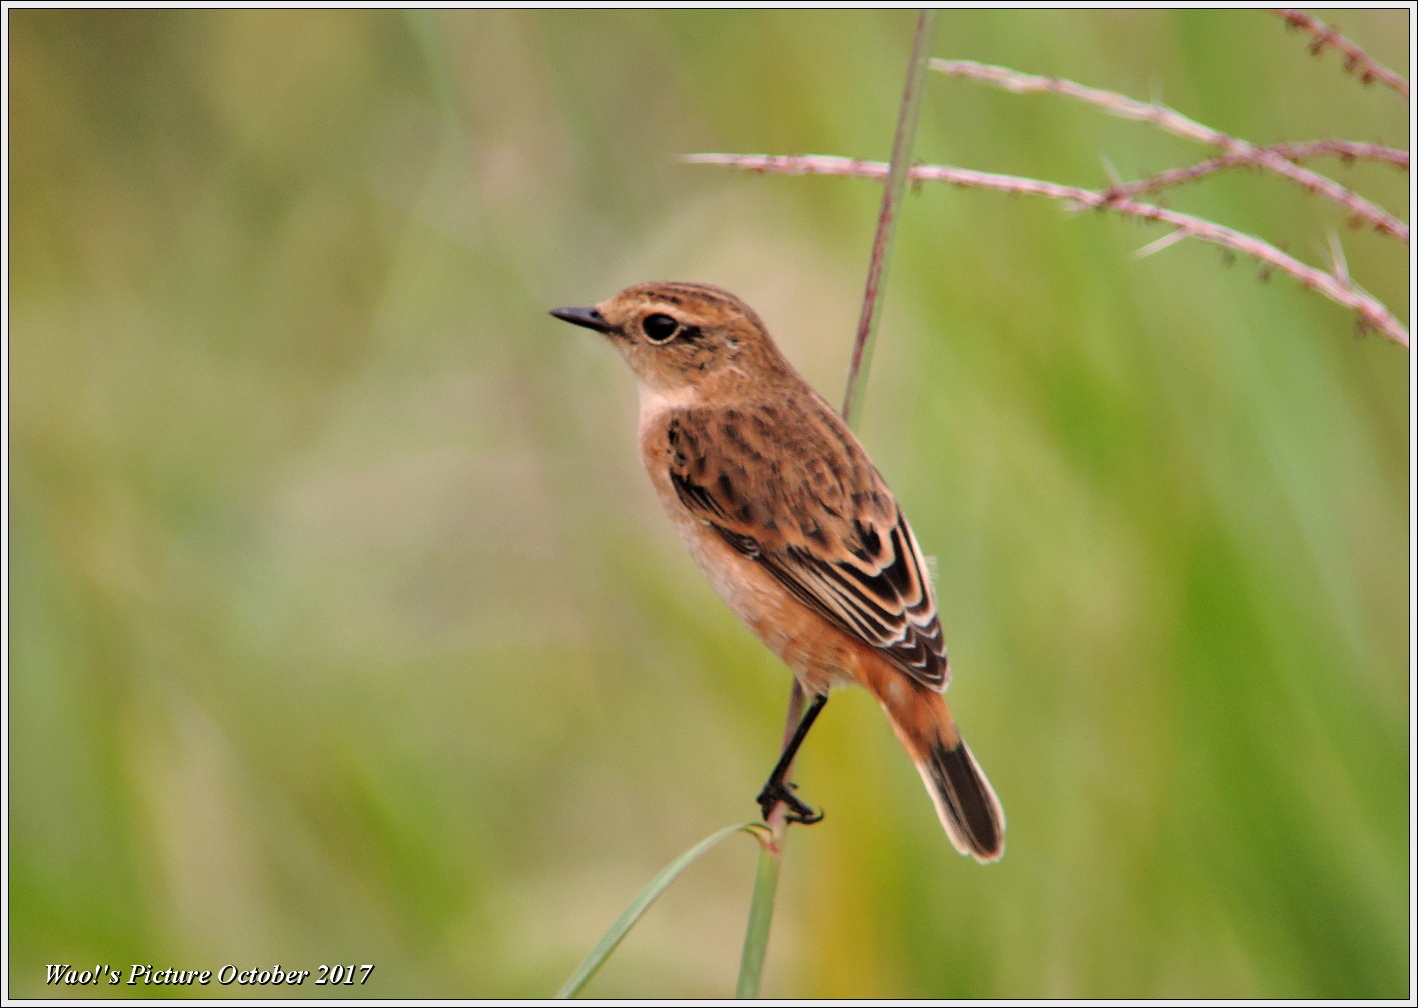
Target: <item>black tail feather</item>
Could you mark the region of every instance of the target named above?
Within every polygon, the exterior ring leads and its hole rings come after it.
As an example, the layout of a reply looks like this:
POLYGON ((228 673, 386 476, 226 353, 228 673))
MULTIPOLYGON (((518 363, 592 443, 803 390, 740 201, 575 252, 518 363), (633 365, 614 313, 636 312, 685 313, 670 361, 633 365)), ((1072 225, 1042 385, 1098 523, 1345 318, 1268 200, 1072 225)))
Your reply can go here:
POLYGON ((928 760, 919 767, 930 791, 942 823, 956 848, 982 862, 996 861, 1003 853, 1004 815, 994 791, 963 741, 948 750, 938 739, 930 748, 928 760))

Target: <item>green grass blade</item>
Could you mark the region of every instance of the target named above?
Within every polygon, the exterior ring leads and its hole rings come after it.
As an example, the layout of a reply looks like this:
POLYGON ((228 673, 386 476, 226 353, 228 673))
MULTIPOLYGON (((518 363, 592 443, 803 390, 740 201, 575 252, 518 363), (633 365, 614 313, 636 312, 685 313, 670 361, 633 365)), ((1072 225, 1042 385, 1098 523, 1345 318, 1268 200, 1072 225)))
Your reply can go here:
POLYGON ((752 999, 757 997, 772 920, 781 856, 764 845, 760 853, 735 996, 740 999, 752 999))
POLYGON ((730 834, 741 831, 757 837, 765 828, 759 823, 746 823, 721 829, 687 851, 669 865, 645 886, 577 968, 555 996, 559 999, 574 997, 597 971, 629 931, 658 897, 684 869, 730 834))

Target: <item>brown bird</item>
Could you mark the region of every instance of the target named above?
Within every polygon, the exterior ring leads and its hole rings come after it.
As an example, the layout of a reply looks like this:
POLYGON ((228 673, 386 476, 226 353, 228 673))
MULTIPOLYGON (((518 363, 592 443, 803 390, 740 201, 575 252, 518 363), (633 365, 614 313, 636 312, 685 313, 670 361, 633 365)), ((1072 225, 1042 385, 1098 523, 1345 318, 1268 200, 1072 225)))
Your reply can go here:
POLYGON ((552 316, 603 333, 627 361, 638 381, 640 398, 639 440, 642 457, 660 499, 698 565, 730 608, 793 672, 811 703, 758 799, 765 816, 781 800, 797 822, 821 819, 783 783, 794 754, 835 686, 858 682, 876 697, 926 784, 944 829, 957 850, 988 863, 1003 853, 1004 814, 994 792, 957 730, 942 694, 949 682, 949 668, 932 586, 920 548, 899 505, 852 431, 783 357, 756 313, 727 290, 699 283, 659 282, 633 286, 593 307, 555 309, 552 316))

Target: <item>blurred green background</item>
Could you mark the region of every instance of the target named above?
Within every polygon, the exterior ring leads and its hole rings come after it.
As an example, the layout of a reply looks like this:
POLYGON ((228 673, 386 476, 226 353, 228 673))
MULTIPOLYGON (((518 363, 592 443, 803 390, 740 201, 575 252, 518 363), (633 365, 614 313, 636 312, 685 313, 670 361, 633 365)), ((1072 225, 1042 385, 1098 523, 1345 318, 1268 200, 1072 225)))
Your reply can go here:
MULTIPOLYGON (((721 604, 680 547, 639 466, 632 378, 610 348, 544 314, 652 278, 722 283, 758 308, 792 360, 833 402, 839 399, 880 194, 871 181, 746 175, 674 161, 688 151, 887 155, 915 15, 896 12, 10 12, 10 993, 42 997, 48 962, 198 968, 376 963, 363 996, 548 996, 653 872, 715 828, 757 815, 752 800, 776 753, 789 676, 721 604)), ((955 669, 952 704, 1009 814, 1008 854, 984 868, 952 852, 917 776, 864 691, 830 704, 799 765, 801 791, 828 819, 791 833, 763 992, 775 996, 1028 997, 1402 997, 1408 992, 1407 355, 1326 300, 1194 242, 1132 260, 1161 230, 1035 200, 932 186, 906 202, 862 435, 937 564, 940 607, 955 669)), ((1383 87, 1365 88, 1267 12, 997 12, 943 13, 932 51, 1164 100, 1189 116, 1257 143, 1336 136, 1408 146, 1405 104, 1383 87)), ((1020 96, 931 75, 918 159, 1104 187, 1103 156, 1128 178, 1205 158, 1204 149, 1055 96, 1020 96)), ((738 837, 688 871, 586 990, 602 996, 723 996, 732 991, 756 853, 738 837)), ((1242 171, 1171 192, 1168 205, 1263 235, 1320 264, 1328 228, 1341 230, 1352 274, 1407 322, 1407 251, 1285 182, 1242 171)), ((1347 11, 1325 16, 1390 66, 1407 67, 1407 11, 1347 11)), ((1408 176, 1389 166, 1315 164, 1406 219, 1408 176)), ((319 995, 311 986, 256 992, 232 986, 179 993, 319 995)))

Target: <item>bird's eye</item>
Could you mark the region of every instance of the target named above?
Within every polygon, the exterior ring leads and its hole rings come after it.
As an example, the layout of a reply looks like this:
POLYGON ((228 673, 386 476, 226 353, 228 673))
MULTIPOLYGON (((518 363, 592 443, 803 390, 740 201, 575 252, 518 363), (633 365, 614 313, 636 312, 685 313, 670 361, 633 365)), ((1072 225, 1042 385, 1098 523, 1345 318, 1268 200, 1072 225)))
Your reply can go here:
POLYGON ((648 315, 641 323, 646 336, 652 343, 664 343, 673 337, 679 326, 678 322, 670 316, 660 313, 648 315))

